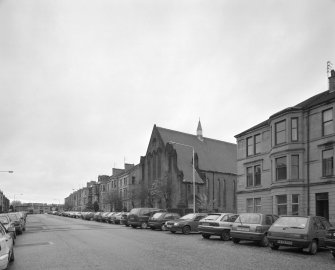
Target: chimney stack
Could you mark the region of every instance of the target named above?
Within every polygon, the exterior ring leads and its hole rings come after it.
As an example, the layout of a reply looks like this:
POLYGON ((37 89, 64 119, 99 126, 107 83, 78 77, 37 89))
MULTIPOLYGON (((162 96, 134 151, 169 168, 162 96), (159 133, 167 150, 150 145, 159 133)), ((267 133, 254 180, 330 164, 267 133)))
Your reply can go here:
POLYGON ((331 70, 330 72, 331 76, 327 79, 329 79, 329 92, 331 92, 335 91, 335 70, 331 70))

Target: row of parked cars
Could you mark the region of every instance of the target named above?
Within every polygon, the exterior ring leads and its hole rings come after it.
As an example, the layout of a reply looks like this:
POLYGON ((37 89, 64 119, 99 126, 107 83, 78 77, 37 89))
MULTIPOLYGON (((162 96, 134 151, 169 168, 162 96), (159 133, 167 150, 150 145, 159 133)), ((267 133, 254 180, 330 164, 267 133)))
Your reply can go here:
POLYGON ((26 219, 27 214, 24 212, 11 212, 9 213, 1 213, 0 216, 0 269, 7 269, 10 262, 14 261, 14 250, 15 240, 17 236, 21 234, 25 231, 26 219))
MULTIPOLYGON (((328 248, 335 259, 335 228, 326 218, 317 216, 279 216, 271 214, 255 213, 243 213, 239 214, 229 213, 190 213, 181 217, 178 213, 171 213, 161 209, 151 208, 134 208, 128 213, 122 212, 117 214, 120 216, 120 224, 124 224, 131 227, 144 229, 149 228, 154 229, 167 230, 173 233, 179 232, 184 234, 188 234, 194 232, 200 233, 205 240, 215 236, 224 241, 232 240, 236 245, 242 241, 252 241, 264 247, 270 246, 271 250, 278 250, 281 246, 286 247, 297 247, 311 254, 316 254, 319 248, 328 248)), ((95 213, 91 219, 98 221, 104 221, 104 215, 107 219, 109 215, 115 216, 115 214, 101 213, 95 213)), ((82 219, 87 213, 81 213, 82 219)))

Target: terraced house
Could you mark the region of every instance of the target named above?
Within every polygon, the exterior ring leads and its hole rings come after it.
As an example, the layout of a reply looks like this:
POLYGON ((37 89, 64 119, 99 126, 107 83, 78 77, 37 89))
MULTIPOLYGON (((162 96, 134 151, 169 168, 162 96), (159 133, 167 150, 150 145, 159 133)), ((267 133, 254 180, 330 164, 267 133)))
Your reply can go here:
POLYGON ((335 136, 334 129, 335 97, 335 73, 332 69, 329 79, 329 89, 306 100, 292 107, 287 108, 271 116, 265 121, 235 136, 237 140, 237 212, 255 212, 272 213, 280 215, 317 215, 327 217, 331 222, 335 222, 335 186, 334 163, 335 136))

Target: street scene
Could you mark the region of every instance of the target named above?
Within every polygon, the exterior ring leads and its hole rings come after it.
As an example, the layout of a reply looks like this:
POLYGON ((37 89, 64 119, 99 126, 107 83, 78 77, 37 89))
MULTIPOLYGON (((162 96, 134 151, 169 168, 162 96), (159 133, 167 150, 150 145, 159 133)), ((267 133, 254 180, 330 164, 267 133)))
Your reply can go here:
POLYGON ((334 269, 335 261, 335 0, 312 1, 258 0, 56 0, 0 0, 0 270, 127 269, 131 270, 182 269, 203 270, 334 269))
POLYGON ((212 269, 311 269, 333 269, 334 265, 328 250, 322 250, 314 257, 294 249, 283 249, 276 251, 246 242, 236 245, 230 241, 221 241, 218 237, 211 240, 204 239, 197 233, 192 233, 188 235, 175 234, 165 231, 155 231, 148 229, 134 229, 123 225, 109 224, 51 215, 28 215, 26 232, 17 239, 15 247, 16 260, 8 269, 13 270, 25 269, 27 270, 70 269, 212 269))

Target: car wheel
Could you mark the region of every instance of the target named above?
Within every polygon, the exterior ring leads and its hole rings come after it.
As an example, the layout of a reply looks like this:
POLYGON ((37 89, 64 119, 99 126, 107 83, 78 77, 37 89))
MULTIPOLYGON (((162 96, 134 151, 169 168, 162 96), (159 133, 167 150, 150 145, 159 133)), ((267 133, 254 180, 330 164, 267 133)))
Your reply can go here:
POLYGON ((269 243, 270 248, 273 250, 278 250, 279 249, 279 245, 273 243, 269 243))
POLYGON ((175 233, 177 232, 175 231, 169 231, 174 234, 175 233))
POLYGON ((25 227, 21 230, 25 231, 26 230, 25 227))
POLYGON ((187 235, 188 234, 190 233, 191 229, 189 226, 184 226, 182 229, 183 234, 187 235))
POLYGON ((14 253, 14 249, 12 249, 12 251, 11 256, 9 261, 12 262, 13 262, 15 258, 14 253))
POLYGON ((318 245, 316 241, 314 239, 310 244, 308 248, 308 252, 312 255, 315 255, 316 254, 318 249, 318 245))
POLYGON ((164 224, 163 225, 162 223, 161 228, 162 231, 166 231, 167 230, 164 224))
POLYGON ((269 244, 269 243, 268 239, 266 235, 264 235, 261 240, 259 244, 263 247, 267 247, 269 244))
POLYGON ((233 243, 237 244, 238 243, 240 242, 240 239, 236 238, 232 238, 233 243))
POLYGON ((222 239, 220 240, 227 241, 230 239, 230 234, 229 230, 224 230, 221 234, 220 238, 222 239))
POLYGON ((152 230, 156 229, 154 227, 150 227, 151 231, 152 230))
POLYGON ((332 256, 335 258, 335 251, 331 251, 332 256))
POLYGON ((146 222, 142 222, 141 225, 141 229, 146 229, 148 226, 146 222))
POLYGON ((125 224, 126 227, 129 227, 129 224, 125 224))
POLYGON ((210 237, 210 235, 208 234, 202 234, 202 237, 206 239, 209 239, 210 237))
POLYGON ((138 226, 134 225, 131 225, 132 228, 136 228, 138 226))

